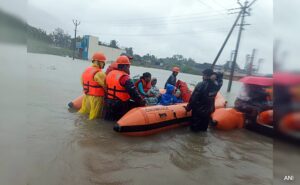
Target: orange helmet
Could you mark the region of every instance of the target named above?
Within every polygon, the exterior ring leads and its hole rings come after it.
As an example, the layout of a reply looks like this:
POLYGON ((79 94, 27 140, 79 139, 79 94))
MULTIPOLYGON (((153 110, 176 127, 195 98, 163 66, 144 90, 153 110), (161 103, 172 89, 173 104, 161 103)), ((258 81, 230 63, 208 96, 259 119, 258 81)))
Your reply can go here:
POLYGON ((131 64, 127 56, 119 56, 116 61, 117 64, 124 64, 127 65, 125 64, 130 65, 131 64))
POLYGON ((94 53, 94 54, 92 58, 93 61, 97 61, 104 62, 106 61, 106 58, 104 54, 99 52, 98 52, 94 53))
POLYGON ((178 67, 173 67, 172 71, 175 72, 179 73, 180 72, 180 68, 178 67))

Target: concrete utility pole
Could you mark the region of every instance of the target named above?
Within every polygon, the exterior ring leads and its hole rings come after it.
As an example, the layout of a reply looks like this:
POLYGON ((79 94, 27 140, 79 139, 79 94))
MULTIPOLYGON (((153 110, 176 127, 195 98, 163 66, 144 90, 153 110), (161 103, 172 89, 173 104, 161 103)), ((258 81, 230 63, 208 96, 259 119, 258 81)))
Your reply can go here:
POLYGON ((232 50, 230 58, 231 63, 232 62, 235 54, 235 50, 232 50))
POLYGON ((239 0, 238 3, 240 6, 240 10, 239 14, 241 14, 241 20, 240 24, 237 25, 240 26, 240 27, 237 40, 234 58, 232 64, 231 72, 230 74, 229 81, 228 85, 227 92, 230 92, 231 90, 231 89, 233 78, 236 62, 239 50, 240 43, 242 34, 243 29, 244 31, 244 26, 250 24, 245 24, 245 17, 246 15, 250 16, 250 13, 248 11, 249 9, 253 4, 256 0, 254 0, 249 4, 250 3, 246 0, 243 5, 242 5, 239 0))
POLYGON ((229 39, 233 31, 237 24, 237 23, 239 20, 241 16, 241 11, 240 11, 236 19, 229 32, 226 38, 219 51, 213 62, 212 66, 212 70, 213 69, 219 58, 223 50, 227 43, 227 42, 229 39))
POLYGON ((248 75, 252 75, 253 70, 253 66, 254 60, 256 53, 256 49, 253 49, 252 52, 252 54, 250 58, 249 67, 248 75))
POLYGON ((263 57, 262 59, 261 57, 258 61, 257 72, 259 72, 261 65, 264 61, 263 57))
POLYGON ((76 45, 77 31, 77 28, 80 24, 81 23, 77 20, 73 20, 73 23, 75 27, 75 31, 74 29, 75 32, 74 41, 73 56, 73 61, 75 57, 76 45))

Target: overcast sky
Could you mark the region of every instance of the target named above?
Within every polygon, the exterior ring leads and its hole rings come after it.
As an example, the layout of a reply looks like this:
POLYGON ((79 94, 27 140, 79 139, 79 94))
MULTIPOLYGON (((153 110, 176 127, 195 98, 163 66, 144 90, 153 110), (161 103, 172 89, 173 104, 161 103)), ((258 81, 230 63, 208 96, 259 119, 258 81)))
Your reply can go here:
MULTIPOLYGON (((148 53, 161 57, 171 56, 174 54, 181 54, 186 57, 190 57, 194 59, 198 62, 212 62, 225 38, 237 15, 227 13, 236 11, 238 10, 228 11, 228 9, 239 7, 236 0, 130 0, 126 1, 122 0, 28 0, 27 17, 27 22, 32 25, 44 29, 48 32, 52 32, 55 28, 60 27, 73 36, 75 30, 71 19, 77 19, 82 22, 78 28, 80 35, 90 34, 99 37, 100 41, 108 42, 113 39, 117 40, 120 46, 125 47, 133 47, 135 53, 142 55, 148 53)), ((238 60, 238 64, 242 67, 244 67, 246 55, 251 53, 254 47, 258 50, 255 62, 256 65, 259 58, 263 58, 264 62, 261 67, 261 72, 268 73, 272 73, 273 27, 273 0, 258 0, 252 7, 251 16, 245 18, 247 23, 251 25, 245 27, 243 34, 238 60)), ((234 50, 237 37, 237 28, 229 41, 224 51, 219 60, 219 64, 222 64, 229 60, 231 51, 234 50)))
POLYGON ((279 40, 279 50, 276 54, 280 61, 282 69, 287 70, 291 70, 300 71, 300 54, 299 50, 300 46, 300 35, 299 37, 300 30, 300 26, 299 21, 300 13, 299 9, 300 5, 300 0, 289 0, 288 2, 276 0, 274 5, 275 17, 274 15, 275 25, 274 29, 275 31, 275 38, 279 40))

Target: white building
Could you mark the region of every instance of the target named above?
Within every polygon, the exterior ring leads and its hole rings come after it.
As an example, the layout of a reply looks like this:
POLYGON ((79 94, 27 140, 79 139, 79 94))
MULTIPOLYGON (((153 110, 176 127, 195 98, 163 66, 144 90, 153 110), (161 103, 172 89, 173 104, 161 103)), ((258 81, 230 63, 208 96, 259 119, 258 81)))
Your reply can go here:
POLYGON ((115 61, 117 57, 121 54, 127 52, 123 49, 120 49, 99 45, 99 41, 98 37, 87 35, 85 35, 82 40, 81 45, 79 49, 79 54, 82 59, 91 60, 92 57, 95 52, 103 52, 109 62, 115 61))

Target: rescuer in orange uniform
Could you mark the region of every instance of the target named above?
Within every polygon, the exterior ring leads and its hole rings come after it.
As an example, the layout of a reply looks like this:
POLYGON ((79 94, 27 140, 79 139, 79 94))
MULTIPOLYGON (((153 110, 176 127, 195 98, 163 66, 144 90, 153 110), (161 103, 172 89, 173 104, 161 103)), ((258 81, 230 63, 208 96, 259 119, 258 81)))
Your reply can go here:
POLYGON ((119 56, 116 61, 118 65, 118 69, 112 71, 108 74, 106 78, 107 92, 107 96, 105 102, 105 120, 117 120, 123 116, 127 112, 131 109, 138 106, 144 106, 145 102, 139 94, 134 84, 130 78, 130 71, 129 69, 131 64, 127 56, 119 56))
MULTIPOLYGON (((105 74, 106 72, 106 75, 109 75, 107 74, 113 70, 116 70, 118 67, 117 63, 115 62, 114 62, 110 64, 106 70, 105 74)), ((127 56, 130 61, 134 58, 133 57, 125 53, 123 53, 119 56, 127 56)))
POLYGON ((92 66, 87 67, 83 73, 81 77, 81 81, 85 95, 82 102, 82 106, 80 110, 79 109, 79 113, 85 114, 89 114, 89 120, 91 120, 102 116, 102 112, 104 103, 104 98, 106 89, 105 80, 106 76, 104 72, 101 70, 103 69, 105 65, 106 58, 103 53, 97 52, 93 55, 92 60, 92 66))

